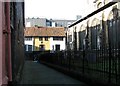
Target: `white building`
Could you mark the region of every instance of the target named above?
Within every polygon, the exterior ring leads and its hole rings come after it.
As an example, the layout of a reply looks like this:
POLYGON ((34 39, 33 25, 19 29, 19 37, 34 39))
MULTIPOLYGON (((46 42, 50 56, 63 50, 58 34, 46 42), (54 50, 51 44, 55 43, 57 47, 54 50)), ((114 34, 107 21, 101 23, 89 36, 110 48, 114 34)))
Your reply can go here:
POLYGON ((23 40, 26 40, 24 41, 25 47, 25 51, 33 51, 33 42, 34 38, 32 37, 27 37, 23 40))
POLYGON ((58 38, 54 37, 51 37, 50 40, 50 50, 54 51, 57 50, 61 50, 59 51, 64 50, 65 50, 65 37, 58 37, 60 38, 56 37, 58 38))
MULTIPOLYGON (((113 26, 114 28, 114 22, 115 24, 117 20, 118 21, 117 19, 116 21, 114 17, 118 17, 119 20, 120 13, 120 2, 116 3, 113 3, 115 1, 113 0, 94 0, 94 2, 89 2, 88 5, 89 3, 88 7, 91 7, 90 12, 88 11, 87 15, 85 15, 82 19, 78 20, 70 25, 68 28, 67 35, 68 40, 67 42, 70 48, 70 49, 74 49, 76 47, 78 51, 79 50, 82 49, 86 47, 86 45, 90 47, 88 48, 93 48, 93 49, 95 48, 100 49, 102 45, 101 43, 105 42, 104 44, 105 46, 105 43, 108 44, 108 32, 104 33, 102 33, 102 31, 106 31, 110 28, 109 27, 113 26), (88 34, 89 36, 88 38, 89 44, 85 44, 85 43, 87 36, 88 34), (95 32, 96 28, 99 30, 99 34, 98 32, 97 35, 93 34, 95 32), (103 35, 102 37, 104 37, 104 40, 101 39, 101 34, 103 35), (76 33, 76 39, 75 38, 75 31, 76 33), (77 45, 77 48, 76 46, 74 45, 77 45), (112 2, 110 1, 114 1, 112 2), (111 23, 112 21, 113 23, 111 23), (76 41, 75 43, 75 39, 76 41), (115 12, 116 11, 118 12, 115 12)), ((107 47, 109 46, 107 45, 106 45, 107 47)))

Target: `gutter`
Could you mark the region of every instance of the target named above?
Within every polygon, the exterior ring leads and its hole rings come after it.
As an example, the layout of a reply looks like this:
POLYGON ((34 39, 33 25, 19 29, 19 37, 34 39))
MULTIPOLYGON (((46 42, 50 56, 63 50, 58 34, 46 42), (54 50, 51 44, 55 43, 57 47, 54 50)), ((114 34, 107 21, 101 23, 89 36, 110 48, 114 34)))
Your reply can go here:
POLYGON ((100 8, 89 14, 85 17, 77 21, 69 26, 67 27, 69 28, 83 21, 84 20, 85 20, 94 15, 100 12, 101 11, 102 11, 107 8, 115 4, 116 3, 118 2, 109 2, 109 3, 100 8))
POLYGON ((7 29, 6 29, 8 36, 8 66, 7 64, 8 68, 8 78, 9 76, 8 81, 11 82, 12 82, 12 69, 11 56, 11 35, 10 22, 10 2, 6 2, 6 21, 7 29))

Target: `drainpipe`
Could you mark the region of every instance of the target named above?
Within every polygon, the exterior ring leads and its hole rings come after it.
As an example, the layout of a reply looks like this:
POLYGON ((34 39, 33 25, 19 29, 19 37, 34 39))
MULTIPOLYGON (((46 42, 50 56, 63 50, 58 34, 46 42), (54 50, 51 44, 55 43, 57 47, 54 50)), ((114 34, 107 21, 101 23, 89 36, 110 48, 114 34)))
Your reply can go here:
POLYGON ((8 68, 8 81, 11 82, 12 80, 12 69, 11 56, 11 35, 10 22, 10 2, 6 2, 6 22, 8 35, 8 66, 7 64, 8 68))

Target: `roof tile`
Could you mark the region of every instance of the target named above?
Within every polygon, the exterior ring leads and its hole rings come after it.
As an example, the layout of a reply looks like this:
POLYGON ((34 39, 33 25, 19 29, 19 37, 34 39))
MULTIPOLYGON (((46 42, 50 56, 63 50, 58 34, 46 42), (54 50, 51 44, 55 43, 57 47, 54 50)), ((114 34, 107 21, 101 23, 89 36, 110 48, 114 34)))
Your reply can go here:
POLYGON ((26 27, 26 29, 24 31, 25 36, 65 36, 65 32, 63 27, 26 27))

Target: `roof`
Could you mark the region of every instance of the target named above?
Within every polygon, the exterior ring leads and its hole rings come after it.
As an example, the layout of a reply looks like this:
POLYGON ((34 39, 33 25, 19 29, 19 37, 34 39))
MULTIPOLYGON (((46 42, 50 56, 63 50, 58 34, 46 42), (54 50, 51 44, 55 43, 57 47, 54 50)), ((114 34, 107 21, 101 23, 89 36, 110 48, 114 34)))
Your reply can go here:
POLYGON ((27 36, 65 36, 65 32, 63 27, 26 27, 26 29, 24 31, 24 35, 27 36))

